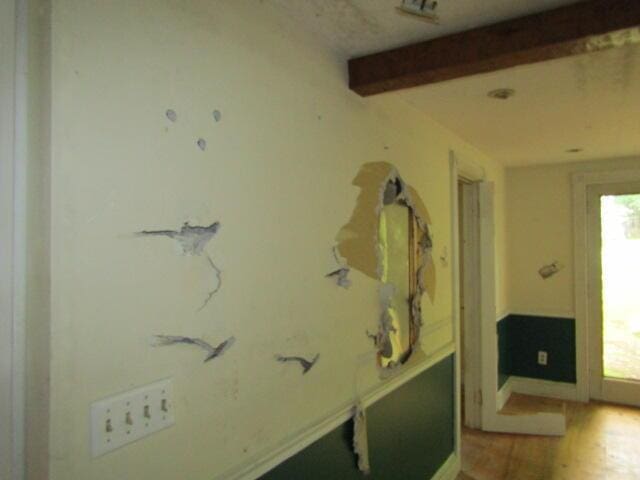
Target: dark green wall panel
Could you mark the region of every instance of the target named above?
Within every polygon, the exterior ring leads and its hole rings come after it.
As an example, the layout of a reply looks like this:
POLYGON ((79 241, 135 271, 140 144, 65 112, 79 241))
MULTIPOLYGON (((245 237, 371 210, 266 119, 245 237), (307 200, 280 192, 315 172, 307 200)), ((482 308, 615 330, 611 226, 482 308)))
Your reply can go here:
POLYGON ((499 362, 498 369, 499 375, 504 381, 511 375, 571 383, 576 383, 576 362, 575 319, 524 315, 510 315, 498 323, 499 362), (538 351, 548 351, 548 366, 538 365, 537 360, 538 351))
POLYGON ((351 444, 353 427, 351 422, 347 422, 275 468, 261 478, 265 480, 359 480, 365 478, 375 480, 426 480, 434 474, 454 451, 454 356, 451 355, 377 402, 367 410, 370 460, 372 471, 371 476, 365 477, 358 471, 351 444))

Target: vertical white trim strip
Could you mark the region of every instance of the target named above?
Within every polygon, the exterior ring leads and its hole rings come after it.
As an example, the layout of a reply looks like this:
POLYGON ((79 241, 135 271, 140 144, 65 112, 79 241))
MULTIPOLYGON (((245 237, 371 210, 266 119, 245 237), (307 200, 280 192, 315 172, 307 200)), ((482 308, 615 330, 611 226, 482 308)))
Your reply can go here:
POLYGON ((15 436, 14 411, 14 387, 13 383, 14 361, 14 202, 14 170, 15 154, 14 150, 16 57, 16 3, 12 0, 0 2, 0 182, 0 360, 0 478, 15 479, 16 449, 14 443, 15 436))
POLYGON ((459 242, 458 221, 459 212, 458 197, 458 167, 454 152, 450 150, 449 154, 450 170, 450 194, 451 216, 451 247, 452 253, 451 257, 452 279, 452 315, 455 347, 454 382, 454 419, 455 455, 459 458, 461 454, 461 365, 460 314, 459 242))

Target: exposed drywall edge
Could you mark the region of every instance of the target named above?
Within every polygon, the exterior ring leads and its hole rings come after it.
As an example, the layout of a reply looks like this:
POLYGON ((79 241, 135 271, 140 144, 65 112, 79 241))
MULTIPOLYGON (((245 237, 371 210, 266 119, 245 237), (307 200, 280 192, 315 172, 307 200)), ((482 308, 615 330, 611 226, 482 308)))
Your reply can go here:
POLYGON ((512 389, 513 377, 509 377, 509 378, 500 389, 497 393, 496 400, 497 398, 497 411, 501 410, 508 401, 513 391, 512 389))
MULTIPOLYGON (((253 480, 263 475, 287 459, 298 453, 311 444, 352 418, 355 400, 343 405, 324 418, 300 430, 283 441, 281 445, 272 449, 262 452, 253 459, 231 468, 219 476, 215 480, 253 480)), ((390 379, 375 386, 362 395, 361 402, 364 408, 368 408, 376 402, 408 382, 447 357, 455 353, 455 344, 451 342, 431 355, 426 356, 423 362, 415 365, 409 366, 390 379)))
POLYGON ((456 453, 452 453, 442 466, 439 469, 431 478, 431 480, 455 480, 460 472, 461 470, 461 462, 460 458, 456 453))
POLYGON ((579 397, 576 384, 529 378, 527 377, 511 376, 504 386, 509 385, 512 392, 517 393, 536 396, 573 401, 582 401, 579 397))

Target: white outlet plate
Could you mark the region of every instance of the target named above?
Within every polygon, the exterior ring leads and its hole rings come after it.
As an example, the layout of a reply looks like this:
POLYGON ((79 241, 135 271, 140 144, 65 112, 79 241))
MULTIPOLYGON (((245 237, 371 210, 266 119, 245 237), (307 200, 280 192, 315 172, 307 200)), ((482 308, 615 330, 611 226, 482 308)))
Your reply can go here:
POLYGON ((541 365, 546 366, 548 362, 548 353, 545 351, 538 351, 538 364, 541 365))
POLYGON ((172 387, 170 379, 158 382, 110 397, 93 403, 91 407, 91 423, 92 453, 93 457, 97 457, 163 429, 167 428, 175 423, 172 400, 172 387))

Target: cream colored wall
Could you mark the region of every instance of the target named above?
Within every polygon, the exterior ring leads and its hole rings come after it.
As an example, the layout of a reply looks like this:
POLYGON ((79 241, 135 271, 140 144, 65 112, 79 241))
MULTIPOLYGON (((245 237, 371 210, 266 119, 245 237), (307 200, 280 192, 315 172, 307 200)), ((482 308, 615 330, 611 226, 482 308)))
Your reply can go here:
MULTIPOLYGON (((52 69, 51 280, 51 480, 156 479, 211 479, 236 466, 256 459, 378 383, 373 347, 365 331, 375 331, 379 312, 375 282, 354 271, 348 292, 324 277, 335 234, 348 219, 359 190, 350 183, 362 162, 391 161, 420 193, 432 216, 438 288, 434 305, 424 299, 425 323, 442 327, 423 339, 424 349, 431 353, 451 342, 451 312, 449 149, 485 166, 498 191, 498 258, 504 254, 503 176, 500 168, 449 132, 391 95, 363 100, 348 90, 345 66, 273 12, 267 2, 231 2, 155 0, 138 1, 54 0, 52 69), (90 459, 88 415, 91 401, 166 377, 174 378, 176 426, 95 460, 90 459), (223 225, 207 249, 223 272, 222 289, 201 312, 196 311, 212 285, 211 273, 201 257, 181 257, 170 238, 137 238, 132 233, 145 229, 176 229, 185 221, 207 225, 215 219, 223 225), (215 344, 233 334, 238 342, 222 357, 204 365, 202 352, 186 347, 152 348, 148 341, 153 334, 201 336, 215 344), (311 355, 320 352, 320 362, 304 378, 297 367, 273 362, 275 353, 311 355), (170 123, 163 115, 169 107, 178 113, 178 122, 170 123), (200 136, 209 142, 204 153, 195 144, 200 136), (219 124, 211 119, 214 108, 223 112, 219 124), (447 248, 448 263, 438 259, 447 248)), ((498 305, 505 304, 505 283, 500 281, 498 305)))
POLYGON ((511 312, 574 317, 573 255, 573 229, 571 177, 573 173, 601 170, 606 171, 637 167, 638 159, 615 159, 589 162, 507 169, 506 174, 507 198, 508 264, 509 304, 511 312), (537 272, 540 267, 556 260, 566 267, 553 277, 543 280, 537 272))

